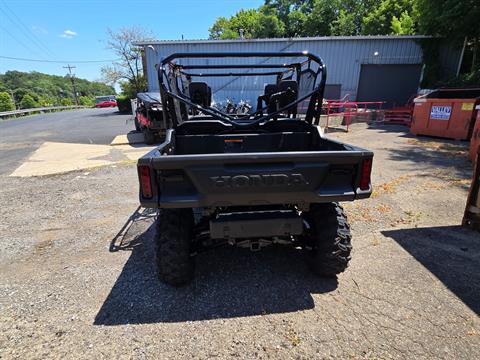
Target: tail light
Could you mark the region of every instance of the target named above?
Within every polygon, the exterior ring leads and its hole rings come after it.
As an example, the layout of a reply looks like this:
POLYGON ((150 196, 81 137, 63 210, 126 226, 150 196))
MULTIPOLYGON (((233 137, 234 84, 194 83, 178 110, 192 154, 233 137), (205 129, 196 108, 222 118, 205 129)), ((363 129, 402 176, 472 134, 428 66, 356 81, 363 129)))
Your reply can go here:
POLYGON ((372 159, 365 159, 362 164, 361 172, 360 187, 361 190, 369 190, 370 186, 371 175, 372 165, 372 159))
POLYGON ((138 171, 139 171, 140 183, 142 195, 145 198, 152 198, 152 188, 150 172, 150 168, 147 166, 139 166, 138 171))

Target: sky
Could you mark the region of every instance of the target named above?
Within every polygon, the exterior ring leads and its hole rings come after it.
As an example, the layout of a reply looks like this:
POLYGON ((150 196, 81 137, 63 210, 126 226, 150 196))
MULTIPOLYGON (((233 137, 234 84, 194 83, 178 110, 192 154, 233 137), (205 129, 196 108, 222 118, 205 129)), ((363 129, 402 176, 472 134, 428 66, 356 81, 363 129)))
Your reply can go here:
POLYGON ((149 0, 0 0, 0 56, 53 61, 61 61, 65 63, 34 62, 0 58, 0 74, 9 70, 30 71, 37 71, 50 74, 65 75, 68 70, 62 67, 68 64, 76 67, 73 71, 77 77, 99 81, 101 65, 108 65, 109 61, 102 63, 82 63, 81 61, 110 60, 116 58, 109 50, 105 49, 108 28, 115 30, 123 27, 140 26, 152 32, 158 40, 179 40, 183 35, 185 39, 208 39, 208 30, 218 16, 229 17, 241 9, 256 8, 263 4, 262 0, 149 0))

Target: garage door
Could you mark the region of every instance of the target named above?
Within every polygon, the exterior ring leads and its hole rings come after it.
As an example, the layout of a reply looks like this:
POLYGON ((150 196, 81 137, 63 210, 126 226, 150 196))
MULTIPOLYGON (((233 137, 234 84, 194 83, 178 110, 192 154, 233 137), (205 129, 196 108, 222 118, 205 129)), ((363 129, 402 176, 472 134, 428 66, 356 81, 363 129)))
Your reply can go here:
POLYGON ((405 104, 411 95, 415 94, 418 88, 421 74, 421 65, 417 64, 398 64, 384 65, 362 64, 357 95, 357 101, 386 101, 386 107, 401 106, 405 104))

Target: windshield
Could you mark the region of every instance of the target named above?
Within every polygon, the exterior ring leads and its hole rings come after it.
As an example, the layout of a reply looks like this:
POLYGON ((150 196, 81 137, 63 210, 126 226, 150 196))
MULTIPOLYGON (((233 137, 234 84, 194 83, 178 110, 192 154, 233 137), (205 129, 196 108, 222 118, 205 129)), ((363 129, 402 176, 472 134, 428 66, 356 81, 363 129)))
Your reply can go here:
POLYGON ((296 117, 301 114, 310 121, 315 117, 315 106, 323 95, 326 73, 325 66, 321 60, 312 54, 304 53, 236 53, 174 54, 164 59, 159 71, 159 80, 161 87, 162 102, 170 104, 167 115, 172 119, 174 124, 191 119, 192 117, 207 116, 211 118, 238 125, 257 123, 280 117, 296 117), (313 99, 313 107, 307 106, 313 99))

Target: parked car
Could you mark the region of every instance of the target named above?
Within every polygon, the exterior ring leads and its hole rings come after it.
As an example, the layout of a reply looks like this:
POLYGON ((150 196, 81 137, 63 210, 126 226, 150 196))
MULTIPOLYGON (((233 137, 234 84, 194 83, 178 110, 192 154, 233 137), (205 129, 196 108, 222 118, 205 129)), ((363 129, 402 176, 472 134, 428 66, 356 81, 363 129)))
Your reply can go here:
POLYGON ((113 96, 99 96, 95 98, 96 102, 95 107, 99 108, 112 107, 116 107, 117 105, 116 98, 113 96))
POLYGON ((326 79, 326 66, 318 56, 304 52, 266 53, 189 53, 173 54, 163 59, 159 76, 164 121, 173 124, 173 128, 167 130, 165 142, 138 160, 139 192, 142 207, 159 208, 156 224, 155 245, 157 273, 162 281, 173 286, 178 286, 188 283, 194 275, 194 256, 200 252, 223 245, 232 245, 256 251, 274 244, 288 245, 303 250, 306 261, 313 272, 320 276, 335 276, 346 269, 351 257, 351 234, 346 214, 339 202, 369 198, 372 191, 370 176, 372 166, 373 152, 326 138, 319 124, 326 79), (215 69, 214 77, 224 76, 228 79, 252 75, 265 77, 265 91, 259 94, 256 110, 246 114, 228 113, 212 106, 211 94, 215 93, 206 82, 193 81, 194 77, 210 76, 208 69, 215 69), (297 116, 297 106, 307 98, 310 102, 305 116, 297 116), (279 59, 272 67, 275 71, 257 72, 266 68, 265 61, 279 59), (302 76, 315 77, 308 87, 302 80, 302 76), (202 73, 191 73, 189 69, 202 69, 202 73), (246 64, 238 65, 238 58, 245 59, 246 64), (188 84, 181 91, 176 84, 188 84), (220 66, 216 63, 221 59, 227 63, 220 66), (217 69, 227 69, 221 74, 217 69), (214 58, 215 65, 208 64, 214 58))

